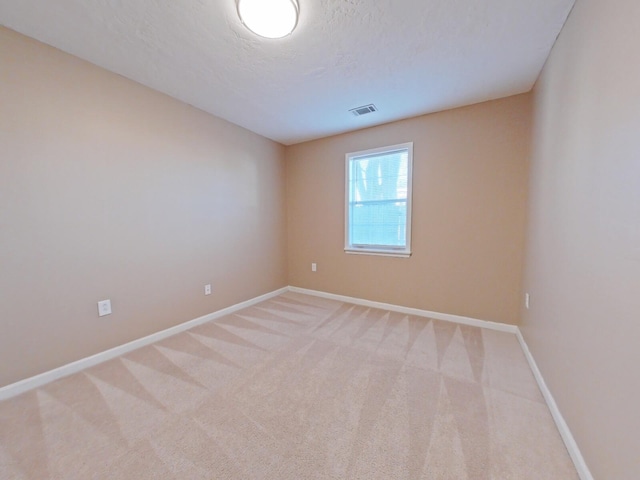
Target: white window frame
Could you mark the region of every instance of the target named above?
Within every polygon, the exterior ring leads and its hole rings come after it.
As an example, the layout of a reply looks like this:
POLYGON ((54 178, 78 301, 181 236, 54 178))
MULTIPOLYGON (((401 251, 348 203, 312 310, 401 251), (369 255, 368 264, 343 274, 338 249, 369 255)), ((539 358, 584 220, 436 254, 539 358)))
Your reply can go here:
POLYGON ((413 173, 413 142, 406 143, 349 153, 345 154, 345 246, 344 251, 348 254, 355 254, 376 255, 400 257, 407 257, 411 256, 412 181, 413 173), (398 151, 401 150, 408 150, 407 207, 406 230, 406 246, 400 247, 381 245, 351 245, 349 239, 350 210, 349 206, 350 170, 350 162, 363 157, 372 156, 398 151))

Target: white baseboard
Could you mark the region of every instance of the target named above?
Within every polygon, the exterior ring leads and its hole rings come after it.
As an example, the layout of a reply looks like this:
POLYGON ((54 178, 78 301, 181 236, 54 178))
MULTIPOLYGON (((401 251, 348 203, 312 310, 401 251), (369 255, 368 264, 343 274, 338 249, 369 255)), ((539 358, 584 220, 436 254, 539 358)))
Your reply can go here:
POLYGON ((581 480, 594 480, 575 440, 558 407, 518 327, 513 325, 430 311, 400 306, 302 288, 289 286, 234 305, 172 327, 57 368, 0 388, 0 401, 7 399, 119 356, 182 332, 201 324, 217 319, 289 291, 375 308, 388 310, 402 313, 515 334, 518 340, 568 451, 573 461, 581 480))
POLYGON ((406 314, 431 318, 444 321, 488 329, 511 333, 515 334, 518 330, 517 326, 501 323, 476 319, 468 317, 430 311, 384 303, 318 291, 290 286, 289 291, 355 304, 375 308, 393 311, 406 314))
POLYGON ((370 307, 377 308, 473 326, 512 333, 518 331, 516 326, 465 317, 422 310, 322 292, 294 287, 284 287, 280 289, 183 323, 116 347, 73 362, 43 373, 0 388, 0 401, 13 397, 30 390, 125 354, 207 322, 211 321, 289 291, 301 293, 370 307))
POLYGON ((360 305, 414 315, 499 331, 515 334, 518 340, 554 420, 581 480, 594 480, 575 440, 542 376, 532 355, 518 327, 513 325, 476 319, 472 318, 405 307, 323 292, 290 286, 289 291, 360 305))
POLYGON ((201 324, 217 319, 289 291, 288 286, 283 288, 231 306, 144 337, 99 353, 73 362, 43 373, 0 388, 0 401, 13 397, 32 389, 37 388, 58 379, 65 377, 119 356, 182 332, 201 324))
POLYGON ((518 328, 516 335, 531 369, 554 420, 570 456, 575 466, 581 480, 593 480, 593 477, 566 422, 563 417, 547 385, 523 336, 518 328))

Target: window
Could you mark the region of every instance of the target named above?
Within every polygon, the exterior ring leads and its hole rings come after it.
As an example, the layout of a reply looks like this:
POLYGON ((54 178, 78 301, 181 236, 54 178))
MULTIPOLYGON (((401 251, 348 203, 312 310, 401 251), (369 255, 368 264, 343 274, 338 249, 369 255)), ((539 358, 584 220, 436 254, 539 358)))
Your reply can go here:
POLYGON ((411 184, 413 143, 399 145, 346 154, 346 203, 345 252, 350 253, 359 253, 404 256, 410 256, 411 208, 411 184))

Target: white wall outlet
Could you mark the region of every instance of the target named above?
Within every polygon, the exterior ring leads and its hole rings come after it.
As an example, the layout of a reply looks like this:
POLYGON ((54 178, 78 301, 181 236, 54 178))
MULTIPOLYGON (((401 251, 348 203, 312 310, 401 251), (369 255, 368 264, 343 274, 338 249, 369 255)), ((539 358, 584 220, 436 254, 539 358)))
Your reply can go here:
POLYGON ((205 285, 204 290, 205 295, 211 295, 212 291, 212 288, 210 284, 206 284, 208 285, 205 285))
POLYGON ((106 299, 108 300, 99 301, 98 304, 98 312, 100 317, 104 316, 109 315, 112 313, 112 309, 110 299, 106 299))
POLYGON ((311 267, 312 272, 316 272, 317 270, 317 264, 312 262, 311 267))
POLYGON ((525 308, 528 309, 530 308, 530 297, 529 293, 525 293, 525 308))

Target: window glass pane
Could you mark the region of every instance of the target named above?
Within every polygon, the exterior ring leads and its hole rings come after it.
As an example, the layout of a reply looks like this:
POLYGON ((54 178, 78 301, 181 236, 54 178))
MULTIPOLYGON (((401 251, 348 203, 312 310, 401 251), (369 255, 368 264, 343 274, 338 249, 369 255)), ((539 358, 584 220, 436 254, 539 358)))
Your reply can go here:
POLYGON ((406 238, 408 166, 408 150, 404 149, 376 155, 351 158, 349 168, 349 244, 354 245, 364 245, 398 247, 405 247, 407 243, 406 238))

